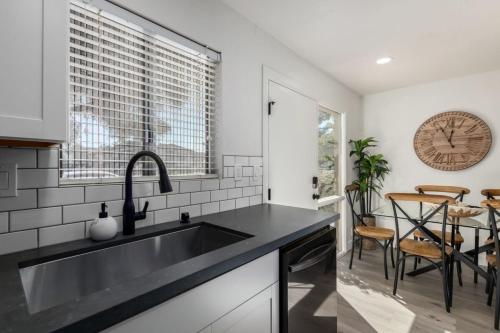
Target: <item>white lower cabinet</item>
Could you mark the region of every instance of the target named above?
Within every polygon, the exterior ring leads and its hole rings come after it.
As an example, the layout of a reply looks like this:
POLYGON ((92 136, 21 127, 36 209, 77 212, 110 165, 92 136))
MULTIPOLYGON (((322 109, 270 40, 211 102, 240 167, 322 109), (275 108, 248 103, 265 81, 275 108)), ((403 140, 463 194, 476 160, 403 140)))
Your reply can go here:
POLYGON ((217 333, 278 333, 278 285, 277 283, 250 299, 240 306, 218 320, 211 325, 211 330, 204 332, 217 333))
POLYGON ((253 261, 182 294, 155 307, 126 320, 106 330, 106 332, 121 333, 134 333, 138 332, 159 333, 219 333, 223 332, 240 333, 252 332, 267 333, 278 333, 278 284, 279 274, 278 270, 279 258, 279 252, 275 251, 253 261))

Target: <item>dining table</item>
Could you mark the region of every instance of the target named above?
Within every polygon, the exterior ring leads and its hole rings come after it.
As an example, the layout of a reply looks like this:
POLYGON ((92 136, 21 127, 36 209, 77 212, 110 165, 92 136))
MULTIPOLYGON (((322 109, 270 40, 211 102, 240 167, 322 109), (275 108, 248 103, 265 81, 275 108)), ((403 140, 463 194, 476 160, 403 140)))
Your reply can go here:
MULTIPOLYGON (((456 234, 461 228, 474 229, 474 248, 466 251, 459 251, 453 246, 453 254, 455 261, 459 260, 474 271, 474 282, 477 283, 478 275, 488 280, 488 273, 483 267, 479 265, 478 258, 479 254, 489 251, 494 251, 494 243, 485 244, 480 246, 479 241, 479 235, 481 230, 485 230, 491 233, 490 222, 489 222, 487 210, 483 209, 479 215, 470 217, 453 218, 448 215, 448 220, 447 225, 450 226, 452 234, 456 234)), ((420 222, 422 218, 425 219, 434 209, 433 207, 416 202, 405 202, 399 204, 406 212, 408 216, 397 210, 398 219, 408 221, 412 227, 416 226, 416 222, 420 222)), ((395 213, 391 202, 385 201, 376 209, 372 211, 372 215, 379 217, 393 219, 395 213)), ((437 266, 430 264, 407 273, 408 276, 416 276, 433 270, 442 265, 442 262, 437 262, 437 266)), ((427 223, 434 224, 440 224, 440 230, 443 222, 443 215, 439 213, 429 218, 427 223)), ((479 210, 480 207, 469 206, 479 210)))

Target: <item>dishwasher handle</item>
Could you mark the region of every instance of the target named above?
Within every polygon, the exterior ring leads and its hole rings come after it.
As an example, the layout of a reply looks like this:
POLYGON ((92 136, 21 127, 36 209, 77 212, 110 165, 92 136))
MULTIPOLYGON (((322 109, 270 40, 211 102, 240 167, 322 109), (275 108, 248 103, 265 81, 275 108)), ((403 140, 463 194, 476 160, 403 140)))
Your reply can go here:
POLYGON ((288 272, 292 273, 304 270, 313 266, 319 263, 324 260, 327 256, 332 254, 335 249, 335 241, 333 242, 321 245, 309 251, 305 254, 294 264, 288 266, 288 272), (309 256, 319 251, 321 251, 317 254, 312 257, 309 256))

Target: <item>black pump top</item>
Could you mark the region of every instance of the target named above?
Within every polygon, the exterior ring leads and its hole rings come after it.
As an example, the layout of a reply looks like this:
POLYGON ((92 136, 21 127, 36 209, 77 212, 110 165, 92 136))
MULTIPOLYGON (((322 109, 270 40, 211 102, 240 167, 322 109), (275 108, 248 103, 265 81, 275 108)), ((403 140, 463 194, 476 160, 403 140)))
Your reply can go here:
POLYGON ((108 216, 108 212, 106 210, 107 206, 106 203, 103 202, 101 205, 101 212, 99 214, 99 218, 107 218, 108 216))

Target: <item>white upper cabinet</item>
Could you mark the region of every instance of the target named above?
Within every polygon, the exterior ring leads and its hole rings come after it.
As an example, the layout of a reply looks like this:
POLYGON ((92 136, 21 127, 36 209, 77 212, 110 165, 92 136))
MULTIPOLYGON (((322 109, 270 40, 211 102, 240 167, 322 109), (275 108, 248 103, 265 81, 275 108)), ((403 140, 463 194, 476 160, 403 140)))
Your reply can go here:
POLYGON ((67 140, 68 116, 68 69, 69 17, 67 0, 3 0, 0 12, 0 43, 2 47, 0 55, 0 139, 59 143, 67 140))

